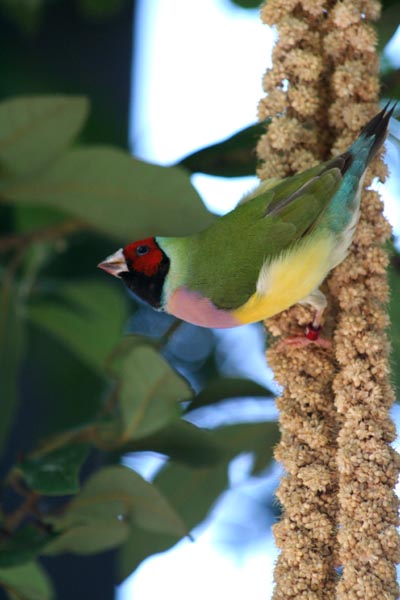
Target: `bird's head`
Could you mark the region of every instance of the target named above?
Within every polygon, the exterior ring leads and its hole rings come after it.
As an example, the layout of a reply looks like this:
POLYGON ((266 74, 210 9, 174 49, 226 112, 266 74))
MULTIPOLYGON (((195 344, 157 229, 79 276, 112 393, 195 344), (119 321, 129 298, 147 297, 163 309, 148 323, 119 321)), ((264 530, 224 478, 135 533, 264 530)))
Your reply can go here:
POLYGON ((165 279, 169 269, 170 261, 168 257, 157 242, 155 237, 150 237, 127 245, 108 257, 97 266, 110 274, 122 279, 129 289, 131 289, 135 294, 155 308, 161 309, 162 305, 162 293, 165 279))

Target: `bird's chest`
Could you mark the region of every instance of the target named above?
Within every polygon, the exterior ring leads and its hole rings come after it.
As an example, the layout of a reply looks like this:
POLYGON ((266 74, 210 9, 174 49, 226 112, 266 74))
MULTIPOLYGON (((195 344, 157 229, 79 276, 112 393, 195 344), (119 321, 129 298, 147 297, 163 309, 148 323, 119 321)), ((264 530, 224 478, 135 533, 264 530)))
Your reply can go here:
POLYGON ((169 298, 165 308, 167 312, 187 322, 200 326, 211 328, 228 328, 237 326, 243 324, 233 316, 232 311, 226 311, 218 308, 207 298, 196 292, 190 290, 184 287, 180 287, 173 292, 169 298))

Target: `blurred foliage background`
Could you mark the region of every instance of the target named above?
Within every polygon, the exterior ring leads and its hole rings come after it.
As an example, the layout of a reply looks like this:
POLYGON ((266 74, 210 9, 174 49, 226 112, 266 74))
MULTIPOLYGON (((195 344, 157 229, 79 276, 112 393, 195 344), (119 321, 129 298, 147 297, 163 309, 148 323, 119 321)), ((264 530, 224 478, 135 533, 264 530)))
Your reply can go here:
MULTIPOLYGON (((255 173, 254 143, 268 123, 254 125, 213 146, 198 151, 171 168, 160 167, 132 158, 127 150, 135 3, 127 0, 0 0, 0 277, 0 426, 1 466, 0 597, 34 600, 95 598, 107 600, 114 597, 114 585, 129 575, 145 557, 172 546, 204 519, 212 505, 228 485, 230 462, 245 451, 253 456, 252 474, 263 476, 272 463, 272 450, 279 437, 275 421, 253 421, 243 410, 243 423, 204 428, 197 425, 205 411, 224 412, 227 399, 235 398, 236 408, 249 397, 272 397, 271 391, 250 380, 223 377, 216 359, 214 334, 152 311, 129 297, 122 285, 97 271, 94 266, 123 243, 152 234, 180 235, 206 227, 213 219, 189 181, 191 173, 201 172, 231 177, 255 173), (124 455, 147 456, 149 451, 163 459, 151 483, 122 463, 124 455)), ((394 365, 399 365, 400 331, 400 260, 394 252, 391 271, 394 365)), ((378 28, 381 48, 390 40, 400 19, 400 2, 388 1, 378 28)), ((382 59, 383 97, 400 98, 399 72, 382 59)), ((258 2, 235 0, 240 7, 254 8, 258 2)), ((273 512, 271 498, 265 498, 265 512, 273 512)), ((393 368, 399 391, 399 369, 393 368)))

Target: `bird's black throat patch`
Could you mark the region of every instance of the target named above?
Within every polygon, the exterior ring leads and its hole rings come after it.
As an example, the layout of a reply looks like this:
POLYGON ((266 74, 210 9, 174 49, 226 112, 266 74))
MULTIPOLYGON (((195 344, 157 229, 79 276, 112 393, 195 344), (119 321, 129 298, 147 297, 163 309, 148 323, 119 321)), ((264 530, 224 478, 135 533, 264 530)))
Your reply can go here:
MULTIPOLYGON (((161 309, 161 300, 163 287, 170 265, 170 260, 160 248, 163 257, 158 269, 154 275, 149 276, 130 268, 129 272, 122 272, 119 277, 124 281, 125 285, 141 299, 150 304, 154 309, 161 309)), ((129 269, 129 261, 126 262, 129 269)))

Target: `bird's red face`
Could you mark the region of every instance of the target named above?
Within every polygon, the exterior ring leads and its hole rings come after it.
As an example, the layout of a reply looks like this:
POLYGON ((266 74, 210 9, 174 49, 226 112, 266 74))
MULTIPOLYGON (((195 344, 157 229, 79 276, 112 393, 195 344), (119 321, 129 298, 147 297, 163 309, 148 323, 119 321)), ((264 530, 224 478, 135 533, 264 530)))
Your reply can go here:
POLYGON ((149 277, 154 276, 158 271, 163 260, 163 254, 153 236, 143 240, 132 243, 124 247, 123 252, 128 269, 141 273, 149 277))
POLYGON ((154 237, 143 239, 129 244, 104 260, 98 266, 105 271, 115 276, 120 277, 131 290, 141 298, 156 308, 161 308, 161 299, 164 282, 169 269, 170 261, 159 245, 154 237))

